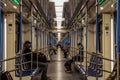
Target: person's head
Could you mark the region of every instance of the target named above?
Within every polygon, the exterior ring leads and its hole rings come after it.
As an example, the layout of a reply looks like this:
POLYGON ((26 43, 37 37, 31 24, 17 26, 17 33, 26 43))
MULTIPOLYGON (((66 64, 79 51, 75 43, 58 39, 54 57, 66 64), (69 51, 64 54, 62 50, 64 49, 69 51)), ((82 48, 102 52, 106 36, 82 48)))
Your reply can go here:
POLYGON ((29 41, 25 41, 24 46, 26 48, 30 48, 31 46, 31 42, 29 41))
POLYGON ((80 43, 78 43, 77 46, 77 48, 80 48, 80 43))
POLYGON ((81 43, 78 43, 77 46, 78 48, 82 48, 83 47, 81 43))
POLYGON ((70 43, 67 43, 67 45, 70 45, 70 43))
POLYGON ((51 45, 51 43, 48 44, 51 45))

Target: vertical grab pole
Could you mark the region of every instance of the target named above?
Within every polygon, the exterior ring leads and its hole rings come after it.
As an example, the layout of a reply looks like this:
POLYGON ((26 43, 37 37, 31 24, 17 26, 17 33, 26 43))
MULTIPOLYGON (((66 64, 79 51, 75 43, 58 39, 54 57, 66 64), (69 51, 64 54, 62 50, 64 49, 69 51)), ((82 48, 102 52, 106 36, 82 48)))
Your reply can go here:
POLYGON ((44 53, 45 43, 45 29, 43 32, 43 51, 44 53))
POLYGON ((37 69, 38 67, 38 26, 36 22, 36 45, 37 57, 37 69))
POLYGON ((47 48, 48 46, 49 40, 49 36, 48 33, 50 32, 47 32, 47 48))
POLYGON ((42 31, 40 26, 40 52, 41 50, 42 44, 41 46, 42 42, 42 31))
POLYGON ((70 36, 68 31, 68 41, 70 45, 70 36))
POLYGON ((22 80, 22 0, 20 0, 20 80, 22 80))
POLYGON ((38 50, 38 25, 36 23, 36 50, 38 50))
MULTIPOLYGON (((76 29, 76 47, 78 43, 78 29, 76 29)), ((77 62, 79 60, 77 57, 77 62)))
MULTIPOLYGON (((2 52, 2 27, 1 22, 2 18, 1 14, 2 15, 1 11, 2 7, 1 4, 1 0, 0 1, 0 56, 1 56, 2 52)), ((0 61, 0 70, 2 70, 2 66, 0 61)), ((1 57, 0 57, 0 58, 1 58, 1 57)))
POLYGON ((49 34, 49 44, 51 44, 51 40, 50 31, 49 34))
POLYGON ((88 55, 87 57, 88 45, 88 6, 86 4, 86 75, 88 75, 88 69, 87 65, 88 67, 87 63, 87 59, 88 55))
POLYGON ((120 0, 117 0, 117 6, 116 4, 117 12, 117 19, 116 32, 116 45, 117 45, 116 49, 117 61, 117 80, 119 80, 119 35, 120 23, 120 0))
POLYGON ((43 31, 41 27, 41 37, 42 35, 41 40, 41 48, 43 48, 43 31))
POLYGON ((44 53, 45 41, 45 30, 43 30, 43 51, 44 53))
MULTIPOLYGON (((32 23, 33 19, 32 21, 32 16, 31 16, 30 29, 30 35, 31 47, 31 51, 32 49, 32 23)), ((32 68, 33 60, 32 62, 33 58, 33 54, 31 54, 31 74, 32 72, 32 68)))
POLYGON ((33 8, 31 6, 31 15, 30 28, 30 35, 31 47, 31 51, 32 49, 32 31, 33 33, 32 29, 33 23, 32 25, 33 19, 33 8))
POLYGON ((76 46, 77 48, 78 38, 78 30, 76 28, 76 40, 77 44, 76 42, 76 46))
MULTIPOLYGON (((73 31, 71 31, 71 42, 72 52, 73 50, 74 52, 73 48, 73 38, 74 40, 73 35, 73 31)), ((74 55, 74 53, 73 51, 72 55, 73 57, 74 55)))
MULTIPOLYGON (((98 44, 99 46, 98 41, 98 0, 96 0, 96 54, 98 54, 98 44)), ((98 62, 97 64, 98 61, 96 59, 96 69, 97 71, 98 69, 98 62)), ((98 80, 98 75, 96 70, 96 73, 96 80, 98 80)))
POLYGON ((82 45, 82 25, 80 28, 80 42, 82 45))
POLYGON ((73 35, 74 33, 73 45, 74 55, 75 57, 75 35, 76 31, 74 30, 73 35))
MULTIPOLYGON (((1 15, 1 11, 2 7, 1 4, 1 0, 0 1, 0 58, 1 60, 2 48, 2 31, 1 20, 2 16, 1 15)), ((2 70, 2 66, 0 61, 0 70, 2 70)))
POLYGON ((42 49, 43 51, 43 47, 44 37, 44 31, 42 29, 42 49))
POLYGON ((49 44, 51 44, 51 40, 50 31, 49 34, 49 44))
POLYGON ((30 32, 31 38, 30 36, 31 40, 31 51, 32 49, 32 21, 31 19, 30 26, 30 32))
POLYGON ((75 57, 75 32, 76 34, 75 29, 73 33, 74 37, 73 44, 74 55, 75 57))

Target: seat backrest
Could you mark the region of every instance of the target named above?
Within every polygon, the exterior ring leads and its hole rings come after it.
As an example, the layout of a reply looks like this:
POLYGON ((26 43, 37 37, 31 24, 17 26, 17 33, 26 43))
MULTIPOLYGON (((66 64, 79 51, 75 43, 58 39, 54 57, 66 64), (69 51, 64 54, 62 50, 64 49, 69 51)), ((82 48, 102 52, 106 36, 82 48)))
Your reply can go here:
MULTIPOLYGON (((15 60, 15 64, 18 64, 14 67, 17 69, 19 69, 15 71, 15 75, 16 77, 20 77, 20 69, 19 71, 20 67, 22 68, 22 76, 27 76, 31 75, 31 70, 30 72, 31 66, 27 64, 22 64, 22 65, 21 67, 20 64, 20 60, 21 62, 20 58, 16 58, 15 60)), ((23 55, 22 59, 22 63, 27 61, 23 55)))
POLYGON ((92 55, 90 59, 90 62, 94 62, 96 59, 96 53, 92 52, 92 55))

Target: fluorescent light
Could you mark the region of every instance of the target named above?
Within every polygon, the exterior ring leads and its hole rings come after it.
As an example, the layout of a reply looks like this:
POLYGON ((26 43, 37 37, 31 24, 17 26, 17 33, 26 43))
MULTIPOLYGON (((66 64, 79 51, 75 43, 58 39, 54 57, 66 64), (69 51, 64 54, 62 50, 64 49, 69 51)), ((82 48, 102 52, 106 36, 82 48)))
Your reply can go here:
MULTIPOLYGON (((60 29, 63 27, 59 26, 58 25, 57 29, 60 29)), ((59 31, 61 30, 57 30, 59 31)))
POLYGON ((113 9, 114 5, 114 4, 112 4, 111 6, 113 9))
POLYGON ((57 27, 61 26, 62 22, 63 21, 57 21, 57 27))
POLYGON ((62 14, 63 10, 63 7, 55 7, 56 12, 61 12, 62 14))
MULTIPOLYGON (((4 55, 5 53, 4 58, 5 59, 7 59, 7 21, 5 17, 4 22, 4 55)), ((6 72, 7 70, 7 62, 6 60, 4 64, 5 70, 6 72)))
MULTIPOLYGON (((111 60, 114 60, 114 21, 112 17, 111 20, 111 60)), ((115 63, 111 62, 111 72, 113 70, 114 64, 115 63)))
POLYGON ((60 2, 69 2, 69 0, 48 0, 51 2, 57 2, 55 3, 60 2))
POLYGON ((56 18, 53 19, 56 21, 57 21, 57 28, 61 28, 62 21, 66 20, 63 18, 62 19, 63 9, 64 2, 68 2, 70 0, 48 0, 51 2, 55 2, 55 8, 56 14, 56 18))
POLYGON ((82 21, 83 25, 85 22, 85 20, 83 18, 82 21))
POLYGON ((49 0, 50 2, 54 2, 54 0, 49 0))
POLYGON ((35 25, 37 22, 35 19, 34 21, 35 25))
POLYGON ((55 5, 63 5, 64 2, 68 2, 70 0, 48 0, 51 2, 55 2, 55 5))
POLYGON ((61 31, 59 28, 57 31, 61 31))
POLYGON ((59 1, 55 2, 55 5, 59 6, 64 4, 62 3, 64 2, 57 0, 59 1))
POLYGON ((105 8, 101 7, 99 8, 102 10, 105 8))
POLYGON ((63 21, 65 20, 59 20, 61 19, 55 21, 59 22, 63 21))
POLYGON ((59 17, 53 19, 60 19, 65 20, 65 18, 59 17))
POLYGON ((5 2, 4 4, 5 8, 7 5, 5 2))
POLYGON ((17 7, 15 6, 12 7, 15 9, 17 9, 17 7))
POLYGON ((69 0, 64 0, 64 2, 69 2, 69 0))
POLYGON ((65 20, 65 19, 61 17, 54 18, 55 21, 59 21, 60 22, 65 20))
POLYGON ((58 36, 61 36, 61 33, 58 33, 58 36))
POLYGON ((55 20, 58 22, 62 22, 64 20, 59 19, 55 20))
POLYGON ((58 17, 62 17, 62 13, 56 13, 57 18, 58 17))
POLYGON ((61 39, 61 36, 58 36, 58 41, 62 40, 61 39))

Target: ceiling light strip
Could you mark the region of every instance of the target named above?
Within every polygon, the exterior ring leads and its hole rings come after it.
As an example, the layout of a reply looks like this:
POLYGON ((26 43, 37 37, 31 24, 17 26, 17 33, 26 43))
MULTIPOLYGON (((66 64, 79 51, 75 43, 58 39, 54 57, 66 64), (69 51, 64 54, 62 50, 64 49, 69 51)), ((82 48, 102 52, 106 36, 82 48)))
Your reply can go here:
POLYGON ((50 0, 50 2, 55 2, 55 8, 56 14, 56 18, 53 19, 56 21, 57 21, 57 27, 61 27, 62 23, 63 20, 64 22, 65 18, 62 18, 63 14, 63 8, 64 2, 68 2, 70 0, 50 0))

